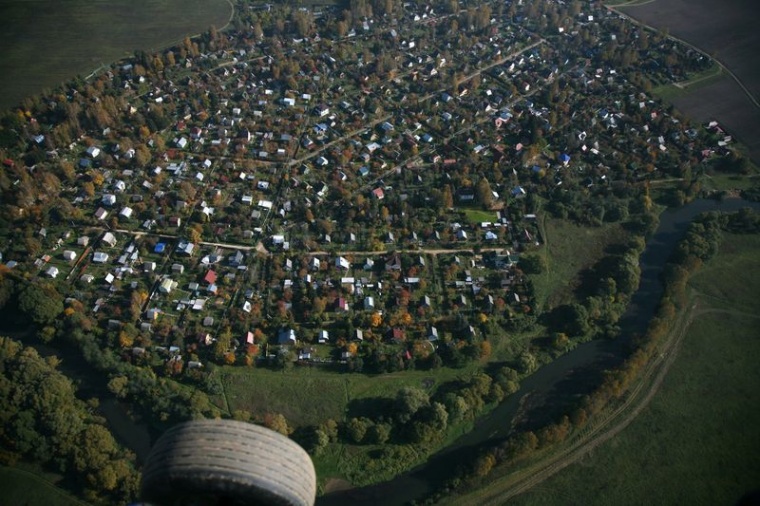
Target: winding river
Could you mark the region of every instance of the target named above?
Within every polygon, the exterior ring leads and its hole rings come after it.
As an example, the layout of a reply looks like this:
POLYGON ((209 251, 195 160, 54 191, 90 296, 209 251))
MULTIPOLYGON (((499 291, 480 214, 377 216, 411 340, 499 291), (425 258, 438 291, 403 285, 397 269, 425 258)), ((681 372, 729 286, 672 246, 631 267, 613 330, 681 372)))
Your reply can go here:
POLYGON ((541 368, 521 383, 520 389, 477 423, 472 431, 458 439, 454 444, 436 453, 425 463, 412 470, 389 481, 375 485, 331 493, 318 498, 317 506, 352 505, 358 503, 372 505, 399 505, 422 499, 433 491, 433 487, 452 475, 458 464, 474 454, 481 448, 494 446, 507 437, 512 429, 516 416, 537 423, 548 421, 561 414, 563 408, 558 408, 558 400, 572 398, 586 393, 597 384, 596 378, 602 371, 618 364, 625 358, 633 336, 643 333, 654 314, 663 292, 660 275, 667 260, 690 223, 699 213, 715 210, 732 212, 748 206, 760 211, 760 204, 733 198, 722 200, 700 199, 678 209, 665 211, 660 216, 660 223, 656 232, 649 240, 640 258, 641 276, 639 288, 632 297, 628 309, 620 320, 621 335, 617 340, 605 341, 600 340, 585 343, 541 368))
MULTIPOLYGON (((615 340, 601 340, 584 343, 540 369, 522 382, 519 390, 478 421, 473 430, 459 438, 454 444, 436 453, 425 463, 412 470, 389 481, 371 486, 330 493, 317 499, 317 506, 352 505, 358 503, 370 505, 399 505, 422 499, 433 491, 433 487, 450 477, 460 462, 465 462, 481 448, 494 446, 508 436, 516 422, 538 425, 553 419, 562 413, 566 401, 586 393, 596 385, 599 373, 620 363, 627 354, 632 336, 642 333, 653 316, 663 291, 659 278, 666 261, 691 221, 700 213, 713 210, 732 212, 746 206, 760 211, 760 203, 752 203, 739 199, 711 200, 701 199, 675 210, 667 210, 661 214, 658 229, 648 242, 640 258, 641 276, 639 288, 632 297, 629 307, 620 320, 621 336, 615 340)), ((138 460, 142 460, 147 452, 150 439, 146 425, 137 423, 127 414, 125 410, 101 384, 100 388, 90 388, 89 395, 101 398, 101 410, 118 440, 138 453, 138 460)), ((83 386, 95 380, 91 377, 81 378, 83 386)))

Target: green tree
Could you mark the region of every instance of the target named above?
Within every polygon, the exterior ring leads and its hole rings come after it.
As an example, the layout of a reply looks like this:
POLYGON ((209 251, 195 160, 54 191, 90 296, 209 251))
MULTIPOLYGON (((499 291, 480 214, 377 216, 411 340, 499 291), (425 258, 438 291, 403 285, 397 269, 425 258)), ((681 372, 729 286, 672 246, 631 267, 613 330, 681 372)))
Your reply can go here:
POLYGON ((547 266, 546 261, 542 255, 535 253, 527 254, 521 255, 518 265, 522 271, 528 274, 539 274, 545 271, 547 266))
POLYGON ((486 209, 490 209, 493 203, 493 195, 492 190, 488 181, 485 177, 481 178, 476 187, 476 195, 477 201, 482 207, 486 209))
POLYGON ((345 431, 347 436, 350 441, 358 444, 363 441, 368 429, 368 420, 364 418, 351 418, 345 425, 345 431))
POLYGON ((392 431, 392 427, 390 424, 382 423, 376 423, 370 427, 367 431, 366 438, 369 443, 376 444, 383 444, 387 442, 390 438, 392 431))
POLYGON ((34 323, 39 326, 43 326, 52 323, 63 311, 63 298, 52 286, 33 283, 26 286, 19 295, 18 302, 19 310, 34 323))
POLYGON ((428 405, 430 401, 429 396, 425 391, 415 387, 403 387, 398 393, 394 403, 394 412, 399 423, 405 423, 412 419, 419 409, 428 405))

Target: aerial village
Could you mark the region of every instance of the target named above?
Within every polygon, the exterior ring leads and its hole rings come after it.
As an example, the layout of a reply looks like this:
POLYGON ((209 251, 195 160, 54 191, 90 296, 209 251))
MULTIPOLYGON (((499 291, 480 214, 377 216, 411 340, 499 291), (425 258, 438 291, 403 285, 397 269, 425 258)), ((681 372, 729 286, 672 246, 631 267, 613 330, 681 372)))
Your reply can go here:
POLYGON ((68 305, 87 313, 128 361, 171 364, 176 370, 204 369, 209 362, 271 366, 320 365, 367 371, 399 370, 422 358, 456 363, 462 353, 482 354, 481 344, 535 323, 538 307, 525 259, 542 244, 541 214, 549 212, 590 226, 628 219, 648 181, 683 176, 688 167, 727 154, 731 138, 716 125, 690 125, 653 97, 651 86, 678 81, 710 64, 703 55, 636 26, 594 2, 516 1, 465 7, 455 2, 390 2, 393 13, 361 12, 371 8, 359 1, 349 13, 332 6, 288 10, 252 4, 231 29, 207 34, 155 55, 141 53, 92 78, 64 86, 24 116, 29 135, 20 154, 4 150, 3 172, 16 187, 16 202, 5 204, 5 215, 30 222, 39 203, 58 199, 58 213, 32 230, 7 230, 2 264, 53 284, 68 305), (89 121, 71 124, 73 110, 86 110, 89 121))

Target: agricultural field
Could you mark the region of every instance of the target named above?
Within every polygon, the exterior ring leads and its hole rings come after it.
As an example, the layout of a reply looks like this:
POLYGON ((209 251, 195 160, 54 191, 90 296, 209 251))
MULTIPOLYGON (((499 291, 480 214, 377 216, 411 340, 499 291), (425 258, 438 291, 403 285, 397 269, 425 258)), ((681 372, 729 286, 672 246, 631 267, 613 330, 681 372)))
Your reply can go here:
POLYGON ((727 76, 695 89, 683 96, 674 98, 673 102, 676 107, 690 117, 699 122, 708 122, 716 119, 724 125, 726 131, 738 138, 746 146, 750 157, 756 165, 760 162, 760 110, 751 103, 746 97, 739 86, 727 76))
POLYGON ((641 415, 619 435, 581 460, 510 503, 519 505, 574 504, 638 504, 646 502, 661 504, 734 504, 760 481, 760 460, 756 451, 760 444, 760 438, 755 428, 760 421, 760 411, 752 408, 756 401, 754 394, 760 384, 760 375, 756 366, 760 351, 760 342, 757 338, 757 273, 760 248, 760 236, 742 236, 727 234, 719 253, 693 280, 691 285, 699 294, 694 321, 658 394, 641 415))
POLYGON ((715 57, 734 73, 755 99, 754 105, 736 82, 724 72, 723 77, 703 86, 697 86, 687 94, 673 99, 675 106, 694 119, 700 121, 717 120, 724 124, 731 133, 747 144, 756 165, 760 159, 760 109, 757 105, 757 98, 760 94, 760 63, 756 57, 757 51, 760 46, 760 35, 756 28, 756 4, 747 0, 728 0, 719 4, 706 0, 661 0, 654 2, 632 3, 628 5, 619 5, 620 11, 640 21, 693 44, 708 54, 715 57))
POLYGON ((46 480, 32 473, 16 468, 0 467, 0 490, 2 490, 2 504, 14 504, 32 506, 77 506, 85 504, 46 480))
POLYGON ((130 55, 136 50, 153 51, 175 43, 188 34, 200 33, 213 25, 220 29, 228 23, 232 6, 225 0, 146 0, 88 1, 80 0, 61 2, 50 0, 31 2, 20 0, 6 0, 0 3, 0 16, 3 20, 3 29, 0 35, 0 87, 3 91, 0 101, 0 110, 18 105, 24 98, 68 80, 79 74, 85 76, 100 66, 130 55))

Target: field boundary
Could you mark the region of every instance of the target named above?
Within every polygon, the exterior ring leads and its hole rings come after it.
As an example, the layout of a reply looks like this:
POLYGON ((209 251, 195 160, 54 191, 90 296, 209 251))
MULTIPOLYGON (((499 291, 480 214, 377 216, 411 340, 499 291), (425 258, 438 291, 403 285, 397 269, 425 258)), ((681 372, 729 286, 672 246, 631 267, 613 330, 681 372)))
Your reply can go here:
MULTIPOLYGON (((675 36, 668 34, 668 38, 678 42, 704 55, 713 61, 734 80, 746 96, 755 107, 760 110, 760 102, 744 84, 734 72, 730 69, 719 59, 694 44, 675 36)), ((637 19, 618 9, 621 7, 642 5, 646 3, 650 3, 657 0, 653 0, 645 2, 627 2, 624 4, 611 5, 611 4, 604 5, 608 10, 618 15, 639 26, 658 32, 660 30, 637 19)))

